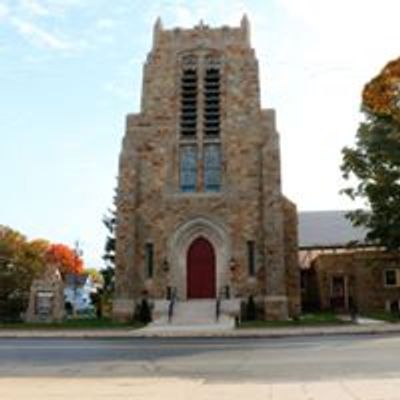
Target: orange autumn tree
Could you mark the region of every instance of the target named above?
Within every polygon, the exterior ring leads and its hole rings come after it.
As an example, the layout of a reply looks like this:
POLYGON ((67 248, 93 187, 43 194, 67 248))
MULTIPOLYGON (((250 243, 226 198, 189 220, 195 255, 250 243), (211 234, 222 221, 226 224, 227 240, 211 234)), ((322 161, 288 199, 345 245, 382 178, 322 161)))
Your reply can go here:
POLYGON ((362 110, 364 118, 360 124, 356 136, 356 144, 352 147, 345 147, 342 152, 343 160, 341 167, 344 179, 351 179, 351 185, 341 191, 353 200, 363 201, 362 207, 347 214, 354 226, 363 226, 367 229, 366 242, 381 246, 389 250, 400 251, 400 106, 400 58, 387 63, 380 73, 366 84, 362 93, 362 110))
POLYGON ((52 264, 58 268, 62 276, 69 274, 81 274, 83 271, 83 262, 82 258, 78 255, 76 251, 68 246, 63 244, 51 244, 48 249, 47 254, 47 258, 48 262, 52 264))
POLYGON ((377 116, 384 117, 391 117, 399 122, 400 122, 399 96, 400 92, 400 58, 397 58, 386 65, 378 75, 365 85, 362 95, 363 108, 367 111, 377 116))

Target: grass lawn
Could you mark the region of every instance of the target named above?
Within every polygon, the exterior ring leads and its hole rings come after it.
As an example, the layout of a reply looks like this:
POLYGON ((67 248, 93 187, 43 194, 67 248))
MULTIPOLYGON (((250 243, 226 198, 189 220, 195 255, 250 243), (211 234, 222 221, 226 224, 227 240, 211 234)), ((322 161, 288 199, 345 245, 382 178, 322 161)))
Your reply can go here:
POLYGON ((363 314, 360 316, 364 317, 387 322, 398 323, 400 322, 400 314, 396 314, 387 312, 370 312, 372 313, 363 314))
POLYGON ((139 322, 121 323, 112 321, 111 319, 104 318, 102 319, 75 319, 67 320, 61 323, 25 323, 21 322, 15 323, 0 323, 0 330, 11 329, 82 329, 136 329, 140 328, 145 325, 139 322))
POLYGON ((239 324, 239 329, 254 328, 287 327, 294 327, 315 326, 338 325, 342 325, 346 323, 339 319, 334 313, 330 312, 322 312, 318 313, 310 313, 301 315, 298 320, 276 321, 266 321, 262 320, 248 321, 242 321, 240 325, 239 324))

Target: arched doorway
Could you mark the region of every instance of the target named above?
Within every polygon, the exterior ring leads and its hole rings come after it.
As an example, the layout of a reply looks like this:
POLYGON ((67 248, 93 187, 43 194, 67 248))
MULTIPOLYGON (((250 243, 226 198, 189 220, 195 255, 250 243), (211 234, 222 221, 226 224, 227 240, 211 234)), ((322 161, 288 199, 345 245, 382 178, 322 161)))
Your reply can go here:
POLYGON ((211 243, 203 237, 199 237, 192 242, 187 253, 187 299, 215 298, 216 277, 215 274, 215 252, 211 243))

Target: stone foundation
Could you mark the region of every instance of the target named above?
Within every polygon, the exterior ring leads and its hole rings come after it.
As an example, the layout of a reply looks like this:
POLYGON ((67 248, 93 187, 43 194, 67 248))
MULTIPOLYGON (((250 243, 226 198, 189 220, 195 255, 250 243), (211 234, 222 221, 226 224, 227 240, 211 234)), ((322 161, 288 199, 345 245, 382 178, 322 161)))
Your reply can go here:
POLYGON ((275 321, 280 320, 284 320, 288 319, 288 300, 286 296, 267 296, 265 299, 265 316, 266 320, 270 320, 275 321))

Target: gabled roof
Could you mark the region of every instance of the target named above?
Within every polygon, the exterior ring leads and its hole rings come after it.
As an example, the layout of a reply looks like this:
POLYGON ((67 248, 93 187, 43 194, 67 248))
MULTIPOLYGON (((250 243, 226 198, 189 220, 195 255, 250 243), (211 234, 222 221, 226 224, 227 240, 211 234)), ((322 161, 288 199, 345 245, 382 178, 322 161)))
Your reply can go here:
POLYGON ((366 230, 362 228, 357 228, 353 227, 350 221, 345 217, 346 211, 308 211, 304 212, 299 212, 299 247, 344 247, 351 242, 357 242, 364 243, 366 230))
POLYGON ((67 274, 64 279, 67 286, 84 286, 88 278, 88 275, 71 274, 67 274))

